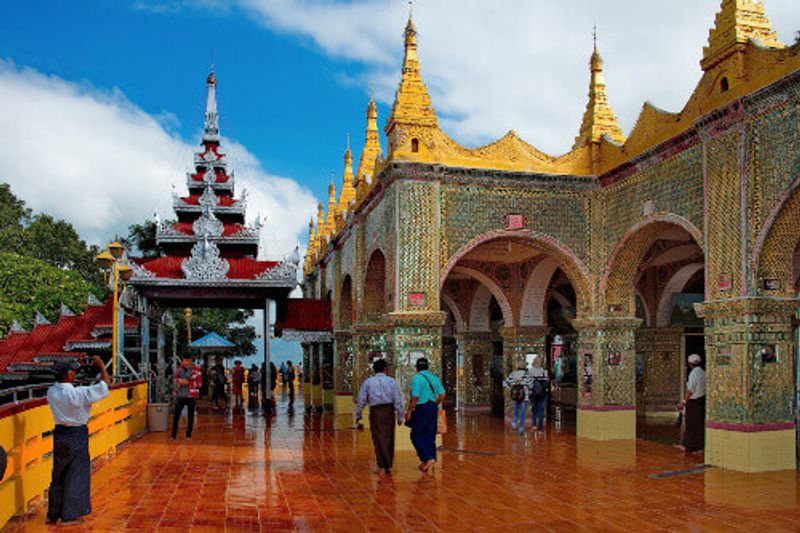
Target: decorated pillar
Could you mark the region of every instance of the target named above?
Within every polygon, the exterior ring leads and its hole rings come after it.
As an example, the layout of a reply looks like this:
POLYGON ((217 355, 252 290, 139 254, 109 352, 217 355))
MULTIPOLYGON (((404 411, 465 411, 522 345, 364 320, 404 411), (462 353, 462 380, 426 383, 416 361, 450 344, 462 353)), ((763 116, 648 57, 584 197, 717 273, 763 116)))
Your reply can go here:
POLYGON ((794 364, 796 345, 794 334, 794 318, 799 303, 794 299, 764 298, 756 297, 704 303, 695 305, 698 314, 706 320, 706 427, 705 462, 715 466, 747 472, 759 472, 794 469, 796 465, 796 431, 793 417, 794 401, 794 364))
POLYGON ((577 437, 598 440, 634 439, 636 435, 636 394, 635 371, 636 363, 635 334, 642 320, 635 318, 603 318, 574 319, 573 325, 579 333, 578 352, 578 388, 577 437))
POLYGON ((674 412, 681 399, 682 383, 685 379, 681 369, 685 362, 685 355, 682 351, 683 328, 639 328, 636 333, 636 353, 641 356, 641 360, 636 362, 642 366, 636 369, 637 391, 636 403, 638 411, 645 414, 655 414, 661 412, 674 412))
POLYGON ((334 386, 334 412, 337 416, 342 415, 352 415, 354 412, 354 395, 358 393, 354 386, 354 358, 353 335, 348 331, 338 331, 334 333, 334 366, 333 370, 334 386))
POLYGON ((334 405, 334 345, 332 341, 321 343, 321 349, 320 364, 322 396, 321 400, 323 410, 328 411, 333 411, 334 405))
POLYGON ((520 326, 522 327, 502 328, 500 331, 503 341, 503 348, 505 360, 504 366, 507 374, 514 370, 521 362, 525 362, 527 354, 536 354, 543 357, 543 363, 546 358, 546 342, 547 336, 550 330, 549 326, 520 326))
POLYGON ((318 342, 312 343, 311 358, 311 406, 314 411, 322 411, 322 371, 321 367, 322 343, 318 342))
POLYGON ((422 357, 427 358, 430 364, 430 371, 441 377, 441 352, 442 348, 441 333, 446 317, 445 313, 439 311, 423 313, 390 313, 390 320, 393 325, 392 330, 393 334, 391 339, 394 350, 394 374, 405 397, 409 394, 411 380, 416 372, 416 360, 422 357))
POLYGON ((460 352, 463 358, 463 366, 460 372, 459 381, 459 404, 466 407, 488 407, 491 402, 491 396, 490 367, 493 354, 493 343, 498 338, 494 332, 467 332, 456 336, 460 352))

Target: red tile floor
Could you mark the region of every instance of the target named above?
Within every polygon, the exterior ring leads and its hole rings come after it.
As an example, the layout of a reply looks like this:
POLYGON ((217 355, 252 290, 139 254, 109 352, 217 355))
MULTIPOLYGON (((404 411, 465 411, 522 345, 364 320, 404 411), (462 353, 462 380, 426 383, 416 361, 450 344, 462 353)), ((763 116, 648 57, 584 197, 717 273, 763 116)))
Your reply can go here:
MULTIPOLYGON (((335 428, 331 415, 302 414, 302 397, 298 397, 296 414, 288 415, 284 398, 274 419, 256 415, 201 415, 193 440, 168 441, 166 433, 151 433, 128 445, 92 475, 93 515, 84 525, 56 528, 65 531, 475 531, 800 531, 797 472, 747 475, 715 469, 660 479, 650 475, 695 467, 700 460, 685 456, 669 446, 642 441, 626 445, 577 441, 571 431, 552 428, 545 436, 523 438, 504 429, 502 421, 485 415, 464 415, 450 420, 451 432, 445 436, 439 464, 433 476, 418 473, 413 452, 400 450, 392 477, 372 474, 373 456, 368 432, 335 428)), ((12 521, 5 529, 9 531, 44 531, 45 509, 41 507, 24 521, 12 521)))

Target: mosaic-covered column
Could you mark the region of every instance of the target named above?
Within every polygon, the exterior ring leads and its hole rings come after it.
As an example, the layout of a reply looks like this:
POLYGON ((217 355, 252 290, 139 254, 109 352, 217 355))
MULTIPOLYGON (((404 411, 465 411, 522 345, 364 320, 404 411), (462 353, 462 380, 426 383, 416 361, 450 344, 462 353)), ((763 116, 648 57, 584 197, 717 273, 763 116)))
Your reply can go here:
POLYGON ((422 313, 390 313, 390 320, 393 324, 392 337, 394 356, 394 376, 397 380, 404 395, 408 401, 411 380, 416 372, 416 360, 422 357, 427 358, 430 364, 430 372, 441 377, 441 354, 442 348, 441 329, 444 325, 446 317, 445 313, 440 311, 422 313))
POLYGON ((534 354, 546 357, 546 342, 547 336, 550 330, 549 326, 523 326, 512 328, 502 328, 500 331, 503 341, 506 375, 516 369, 521 362, 525 362, 527 354, 534 354))
MULTIPOLYGON (((306 410, 310 411, 313 405, 311 401, 311 354, 313 349, 313 344, 309 342, 305 342, 301 344, 303 351, 303 402, 306 406, 306 410)), ((278 383, 280 388, 280 376, 278 376, 278 383)))
POLYGON ((351 332, 347 331, 338 331, 334 333, 334 344, 335 356, 333 372, 334 378, 334 412, 336 416, 345 415, 351 416, 354 412, 354 396, 355 392, 353 386, 354 359, 353 336, 351 332))
POLYGON ((706 324, 706 370, 707 374, 705 463, 746 472, 758 472, 794 469, 796 465, 796 430, 793 416, 794 400, 794 364, 796 344, 794 336, 794 321, 799 302, 793 299, 744 298, 695 305, 706 324))
POLYGON ((466 407, 488 407, 491 403, 491 391, 490 370, 491 360, 493 356, 493 343, 498 340, 498 336, 492 332, 467 332, 456 336, 459 344, 459 350, 463 355, 463 367, 462 371, 459 402, 466 407))
POLYGON ((676 406, 680 403, 683 378, 681 370, 683 364, 682 349, 683 328, 640 328, 636 333, 636 352, 640 358, 637 362, 637 410, 645 414, 653 414, 667 412, 675 412, 676 406))
POLYGON ((573 325, 579 333, 578 350, 578 388, 577 437, 600 440, 636 439, 636 395, 635 372, 636 367, 635 334, 642 320, 635 318, 605 318, 574 319, 573 325))
POLYGON ((311 367, 310 402, 311 410, 316 411, 321 411, 322 407, 321 358, 322 344, 318 342, 312 343, 311 358, 311 367))
POLYGON ((326 411, 333 411, 334 403, 334 345, 332 341, 322 343, 321 348, 321 358, 320 356, 321 372, 322 408, 326 411))

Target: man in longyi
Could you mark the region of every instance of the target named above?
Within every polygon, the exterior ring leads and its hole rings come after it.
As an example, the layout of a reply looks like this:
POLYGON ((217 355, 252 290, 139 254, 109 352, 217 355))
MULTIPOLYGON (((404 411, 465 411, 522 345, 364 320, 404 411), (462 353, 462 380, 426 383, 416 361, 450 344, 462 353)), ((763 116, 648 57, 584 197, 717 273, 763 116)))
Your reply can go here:
POLYGON ((53 438, 53 462, 52 479, 49 492, 47 519, 48 523, 55 523, 60 519, 62 523, 80 522, 82 517, 91 513, 90 480, 90 461, 88 441, 88 423, 92 404, 106 398, 109 393, 110 378, 101 359, 95 355, 93 362, 100 372, 101 380, 95 385, 74 387, 73 383, 80 365, 73 361, 55 363, 53 370, 58 381, 48 389, 47 398, 55 423, 53 438))
POLYGON ((399 426, 404 421, 403 401, 399 385, 395 379, 386 375, 387 363, 384 358, 378 358, 373 363, 374 375, 366 379, 362 385, 358 397, 356 411, 356 423, 361 421, 363 409, 368 404, 370 408, 369 419, 372 438, 376 456, 378 469, 389 475, 393 465, 395 441, 395 420, 399 426))

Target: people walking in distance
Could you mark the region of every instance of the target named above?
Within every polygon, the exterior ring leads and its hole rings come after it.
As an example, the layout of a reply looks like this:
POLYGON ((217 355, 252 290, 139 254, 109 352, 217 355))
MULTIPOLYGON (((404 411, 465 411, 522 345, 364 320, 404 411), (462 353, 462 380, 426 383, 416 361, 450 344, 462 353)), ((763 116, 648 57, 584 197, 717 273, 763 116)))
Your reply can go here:
POLYGON ((183 355, 181 364, 178 368, 175 375, 175 402, 171 438, 176 439, 179 421, 183 408, 187 407, 187 416, 188 422, 186 432, 186 438, 190 439, 192 435, 196 403, 202 381, 201 371, 199 367, 193 363, 192 356, 187 352, 183 355))
POLYGON ((373 362, 374 375, 365 380, 359 391, 355 415, 356 423, 360 426, 364 406, 369 406, 369 414, 370 428, 378 469, 389 475, 393 465, 395 442, 395 423, 402 425, 404 418, 403 401, 399 385, 395 379, 386 375, 387 363, 385 359, 380 358, 373 362))
POLYGON ((213 388, 212 397, 212 401, 215 407, 227 409, 228 397, 226 390, 227 384, 227 378, 221 355, 215 358, 215 364, 211 369, 210 374, 212 381, 213 388))
POLYGON ((437 376, 429 372, 429 361, 424 357, 417 360, 416 365, 417 372, 411 382, 410 401, 405 417, 406 422, 411 428, 411 440, 421 462, 418 467, 421 471, 426 472, 430 471, 436 462, 436 439, 438 419, 438 407, 445 398, 445 390, 437 376))
POLYGON ((702 357, 697 354, 691 354, 687 360, 691 369, 686 386, 686 392, 684 400, 679 406, 679 410, 685 409, 685 427, 683 444, 676 447, 687 452, 697 453, 704 450, 705 410, 706 376, 702 366, 702 357))
POLYGON ((294 383, 296 375, 294 366, 291 361, 288 361, 286 367, 286 382, 288 386, 289 400, 289 404, 291 408, 294 402, 295 396, 294 383))
POLYGON ((282 386, 285 390, 287 386, 287 366, 286 362, 283 362, 280 367, 280 375, 282 386))
POLYGON ((232 392, 234 399, 234 409, 241 409, 243 402, 243 385, 245 377, 245 370, 240 360, 236 360, 234 363, 234 367, 232 373, 232 392))
POLYGON ((259 408, 259 389, 261 382, 261 376, 260 372, 255 364, 252 364, 247 376, 248 390, 248 408, 253 409, 259 408))
POLYGON ((59 519, 64 523, 81 521, 82 517, 91 513, 90 462, 87 424, 89 419, 92 404, 108 396, 111 382, 102 360, 94 355, 93 364, 100 371, 101 381, 94 385, 74 387, 73 383, 80 366, 77 362, 58 362, 52 367, 58 381, 47 390, 47 399, 55 424, 53 435, 53 455, 52 476, 49 491, 47 523, 56 523, 59 519))
POLYGON ((528 403, 532 382, 531 376, 528 370, 526 362, 522 361, 519 365, 517 369, 510 373, 503 383, 504 387, 509 390, 510 398, 512 402, 513 408, 512 429, 517 430, 520 435, 524 435, 528 403))
POLYGON ((544 368, 542 355, 534 355, 530 376, 531 380, 529 397, 531 402, 533 427, 535 431, 544 431, 545 425, 545 415, 550 381, 548 371, 544 368))

